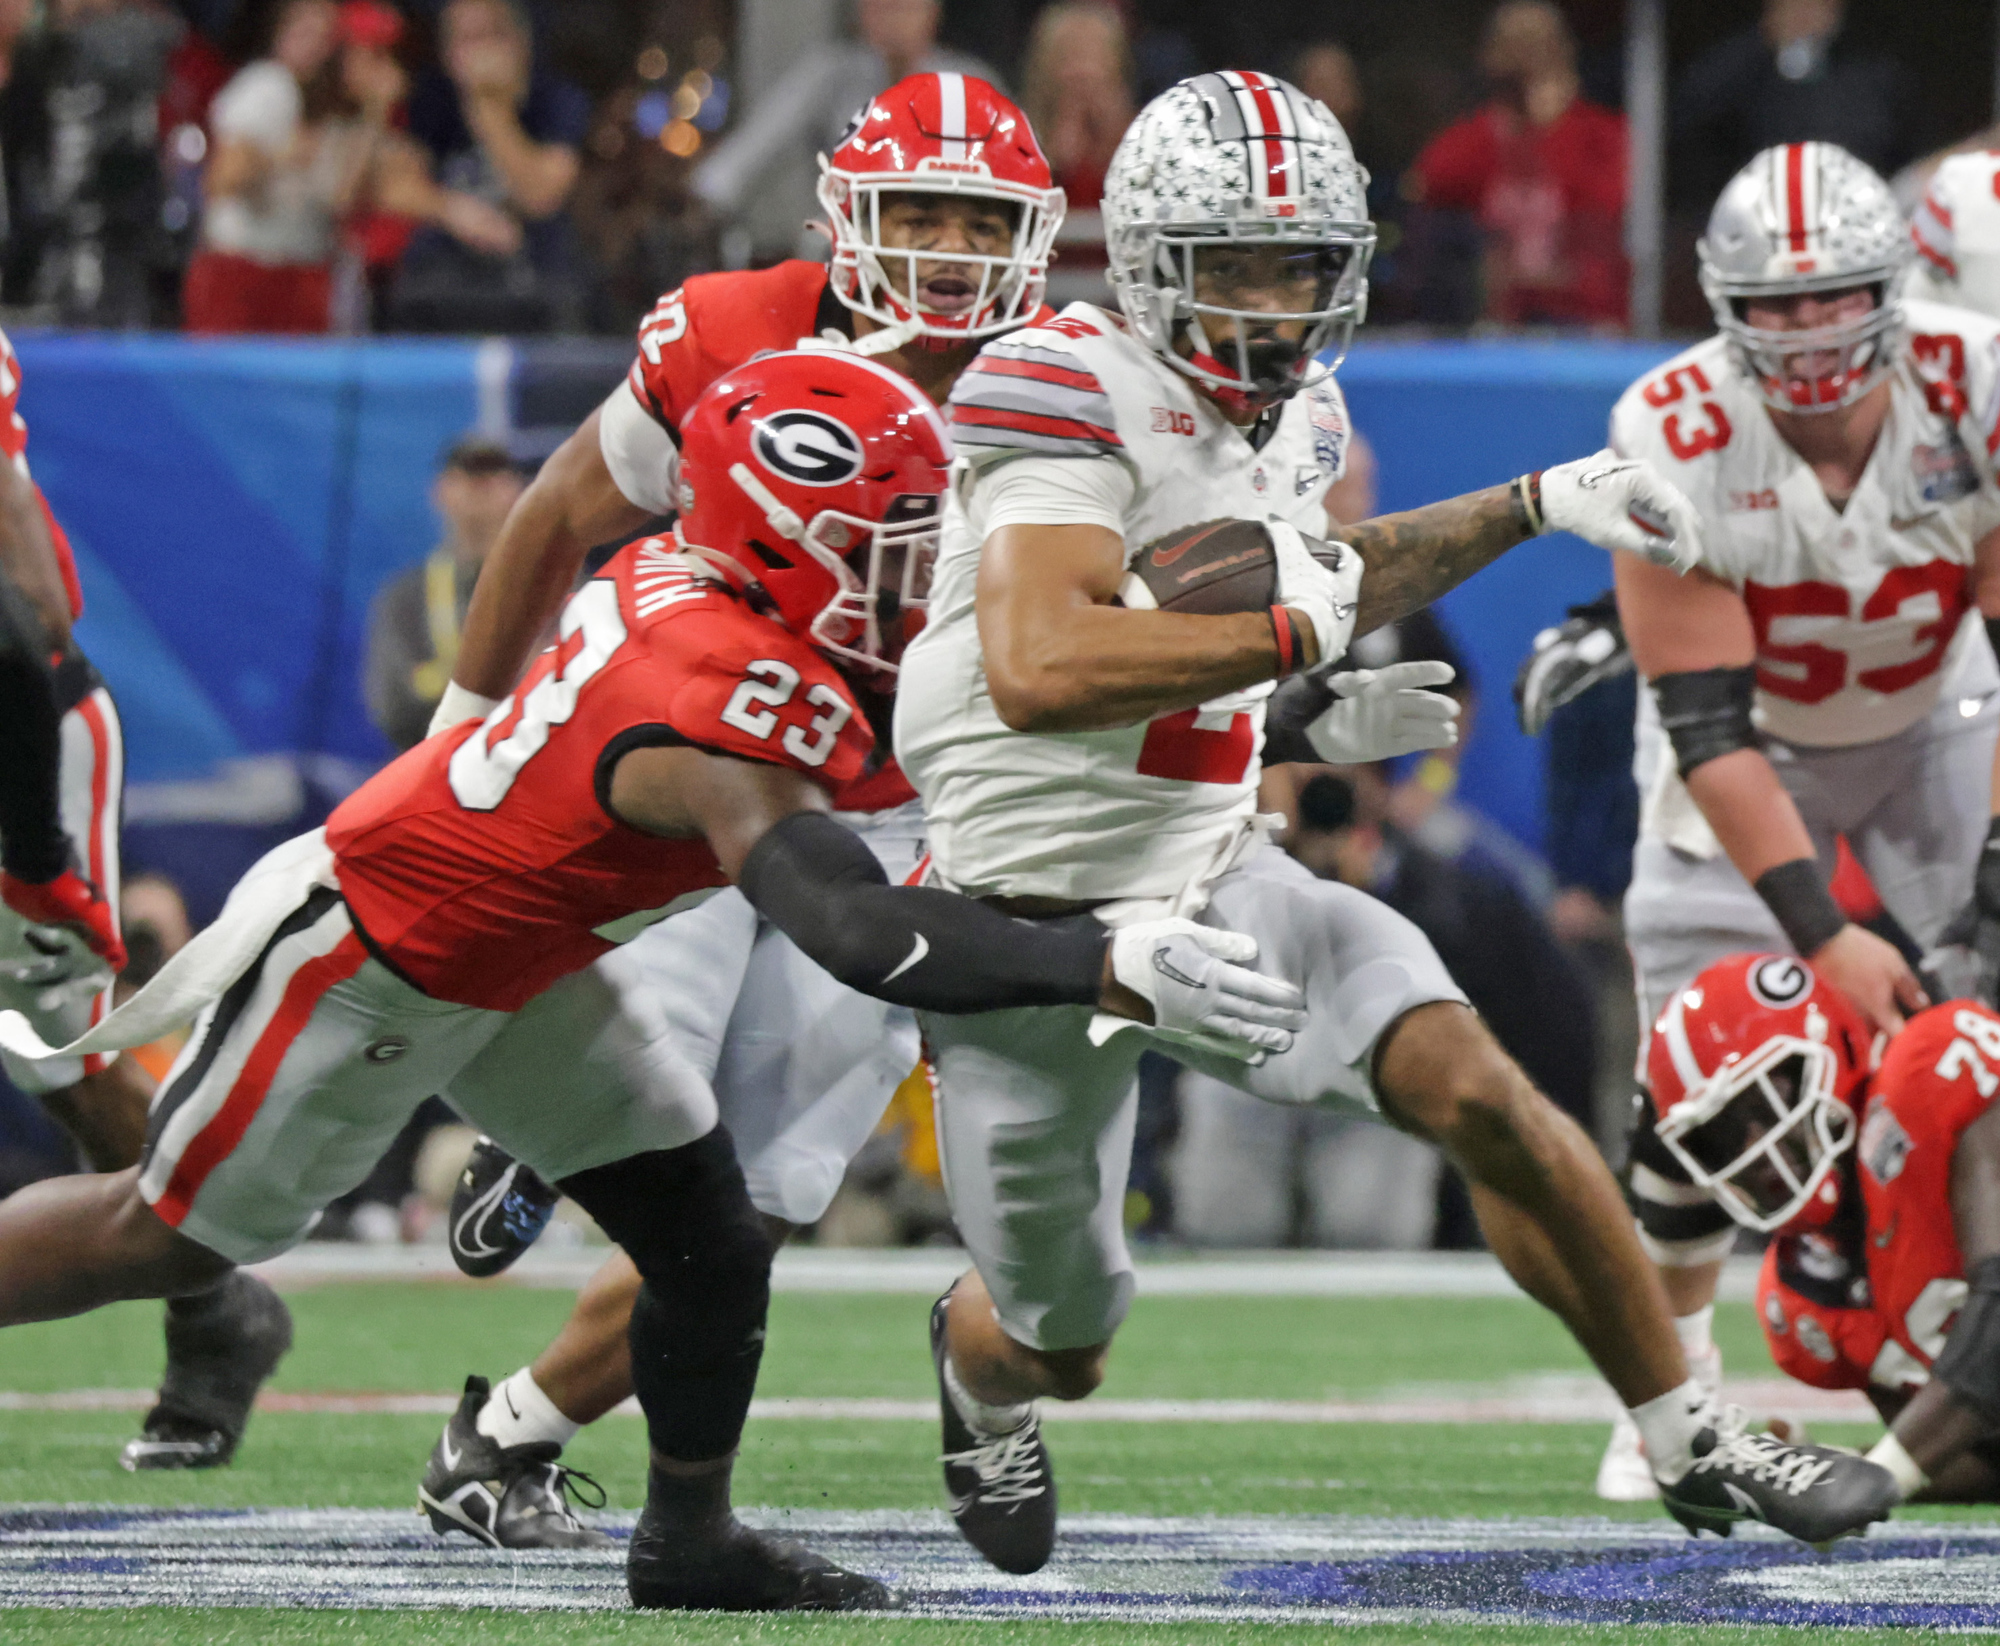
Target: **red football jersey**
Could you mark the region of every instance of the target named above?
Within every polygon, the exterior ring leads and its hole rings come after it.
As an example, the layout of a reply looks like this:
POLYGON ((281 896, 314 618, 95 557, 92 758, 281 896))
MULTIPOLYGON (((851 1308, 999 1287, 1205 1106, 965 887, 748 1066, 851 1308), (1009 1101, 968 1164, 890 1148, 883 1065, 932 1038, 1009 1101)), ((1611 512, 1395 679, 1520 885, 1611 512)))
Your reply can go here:
POLYGON ((1896 1363, 1905 1384, 1923 1381, 1968 1291, 1950 1201, 1951 1162, 1960 1137, 2000 1091, 2000 1015, 1970 1001, 1952 1001, 1919 1014, 1891 1041, 1863 1111, 1857 1149, 1859 1178, 1867 1210, 1868 1264, 1875 1302, 1897 1351, 1896 1363))
MULTIPOLYGON (((28 429, 19 409, 22 370, 10 340, 0 330, 0 453, 33 485, 26 456, 28 429)), ((83 599, 71 546, 37 485, 34 492, 47 526, 69 602, 72 618, 83 615, 83 599)))
POLYGON ((1881 1067, 1869 1080, 1848 1194, 1858 1194, 1861 1219, 1851 1242, 1824 1235, 1780 1236, 1767 1250, 1759 1285, 1759 1305, 1768 1344, 1781 1369, 1805 1382, 1831 1388, 1875 1386, 1907 1390, 1924 1384, 1967 1292, 1950 1199, 1951 1162, 1961 1135, 2000 1093, 2000 1015, 1970 1001, 1951 1001, 1916 1015, 1889 1045, 1881 1067), (1865 1284, 1840 1283, 1851 1272, 1865 1284))
POLYGON ((486 720, 425 741, 385 768, 338 808, 326 826, 340 887, 359 926, 382 955, 428 995, 455 1003, 509 1011, 669 913, 683 897, 727 883, 706 840, 646 835, 612 818, 605 804, 613 767, 622 754, 646 745, 685 744, 795 768, 836 793, 861 774, 875 742, 848 685, 822 654, 715 583, 695 579, 668 539, 652 538, 622 549, 565 607, 557 641, 486 720))

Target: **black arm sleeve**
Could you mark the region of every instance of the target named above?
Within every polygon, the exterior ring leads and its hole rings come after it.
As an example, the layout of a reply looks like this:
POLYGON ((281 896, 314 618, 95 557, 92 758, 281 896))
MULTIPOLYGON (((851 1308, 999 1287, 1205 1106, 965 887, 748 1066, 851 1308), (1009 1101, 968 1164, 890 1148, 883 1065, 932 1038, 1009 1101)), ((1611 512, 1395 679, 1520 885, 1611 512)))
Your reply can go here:
POLYGON ((0 576, 0 865, 19 879, 42 884, 60 875, 69 862, 69 845, 61 825, 59 807, 62 689, 41 624, 27 598, 0 576))
POLYGON ((846 985, 897 1005, 940 1012, 971 1012, 1028 1006, 1097 1003, 1109 932, 1091 917, 1032 923, 1010 918, 967 898, 937 889, 891 886, 873 854, 849 829, 820 813, 800 813, 784 818, 759 839, 744 861, 737 883, 747 899, 821 966, 846 985))
POLYGON ((1684 781, 1700 765, 1740 749, 1758 746, 1751 714, 1755 672, 1754 665, 1666 674, 1651 681, 1661 721, 1675 751, 1678 773, 1684 781))

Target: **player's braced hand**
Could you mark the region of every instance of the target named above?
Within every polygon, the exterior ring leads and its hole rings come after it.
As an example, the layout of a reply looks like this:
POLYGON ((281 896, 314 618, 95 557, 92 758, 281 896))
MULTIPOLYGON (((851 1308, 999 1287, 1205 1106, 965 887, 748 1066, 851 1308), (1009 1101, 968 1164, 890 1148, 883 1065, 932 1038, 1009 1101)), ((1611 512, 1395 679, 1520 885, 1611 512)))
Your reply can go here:
POLYGON ((1133 924, 1114 933, 1111 952, 1115 980, 1143 998, 1152 1008, 1154 1028, 1163 1038, 1180 1039, 1255 1062, 1266 1054, 1290 1049, 1294 1033, 1304 1026, 1303 994, 1295 985, 1248 969, 1258 950, 1254 939, 1242 934, 1205 927, 1184 919, 1169 918, 1133 924))
POLYGON ((1590 457, 1549 468, 1540 474, 1540 506, 1544 530, 1571 532, 1608 550, 1625 550, 1683 574, 1699 562, 1702 552, 1700 520, 1689 500, 1649 462, 1622 457, 1608 448, 1590 457))
POLYGON ((1459 702, 1448 695, 1424 688, 1449 684, 1456 675, 1452 665, 1440 660, 1419 660, 1390 665, 1378 670, 1344 671, 1326 680, 1335 701, 1305 728, 1305 735, 1321 759, 1332 764, 1360 764, 1454 746, 1459 737, 1459 702))

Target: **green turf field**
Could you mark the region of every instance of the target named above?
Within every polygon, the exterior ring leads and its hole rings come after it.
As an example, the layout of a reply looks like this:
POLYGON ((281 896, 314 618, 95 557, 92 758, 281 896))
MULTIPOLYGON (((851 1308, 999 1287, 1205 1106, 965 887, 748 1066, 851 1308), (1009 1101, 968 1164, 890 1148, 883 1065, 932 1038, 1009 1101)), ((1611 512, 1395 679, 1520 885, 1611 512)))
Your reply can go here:
MULTIPOLYGON (((1652 1526, 1657 1507, 1602 1505, 1589 1490, 1604 1431, 1599 1424, 1078 1423, 1051 1428, 1065 1511, 1076 1514, 1612 1517, 1652 1526)), ((1120 1338, 1104 1396, 1129 1399, 1327 1399, 1587 1369, 1555 1323, 1524 1299, 1143 1298, 1120 1338)), ((441 1420, 429 1415, 260 1413, 233 1469, 198 1475, 127 1475, 115 1465, 118 1445, 137 1425, 130 1411, 0 1410, 0 1502, 413 1509, 414 1487, 441 1420)), ((549 1615, 214 1611, 10 1612, 0 1626, 7 1642, 269 1641, 324 1646, 400 1641, 556 1642, 604 1637, 685 1641, 938 1642, 1237 1640, 1270 1633, 1260 1626, 791 1620, 725 1621, 549 1615)), ((454 1391, 469 1370, 500 1377, 539 1350, 568 1307, 565 1293, 443 1283, 330 1285, 291 1293, 299 1340, 273 1387, 298 1393, 454 1391)), ((920 1509, 940 1503, 935 1427, 918 1421, 788 1420, 753 1421, 737 1474, 739 1502, 802 1510, 920 1509)), ((782 1397, 930 1396, 921 1296, 779 1293, 759 1394, 782 1397)), ((148 1387, 161 1366, 157 1305, 132 1305, 0 1336, 0 1391, 148 1387)), ((643 1494, 643 1429, 617 1417, 580 1436, 565 1458, 604 1483, 613 1509, 635 1510, 643 1494)), ((1610 1629, 1380 1627, 1333 1630, 1342 1641, 1610 1638, 1610 1629)), ((1716 1327, 1733 1374, 1763 1375, 1768 1365, 1748 1306, 1722 1305, 1716 1327)), ((1647 1630, 1646 1639, 1799 1639, 1797 1630, 1647 1630)), ((1991 1524, 1996 1511, 1932 1510, 1922 1518, 1991 1524)), ((1284 1641, 1326 1631, 1290 1627, 1284 1641)), ((1862 1429, 1826 1437, 1866 1442, 1862 1429)))

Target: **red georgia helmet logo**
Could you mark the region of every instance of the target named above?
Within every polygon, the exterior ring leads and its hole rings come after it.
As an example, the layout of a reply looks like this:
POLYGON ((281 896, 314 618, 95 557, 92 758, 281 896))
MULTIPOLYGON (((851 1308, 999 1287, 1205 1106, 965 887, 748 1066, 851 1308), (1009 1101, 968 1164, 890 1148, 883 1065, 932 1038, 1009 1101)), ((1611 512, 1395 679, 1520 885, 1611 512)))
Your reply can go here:
POLYGON ((862 471, 863 444, 848 426, 827 414, 812 410, 796 409, 779 412, 758 420, 751 446, 759 461, 770 471, 800 485, 828 488, 851 481, 862 471))

